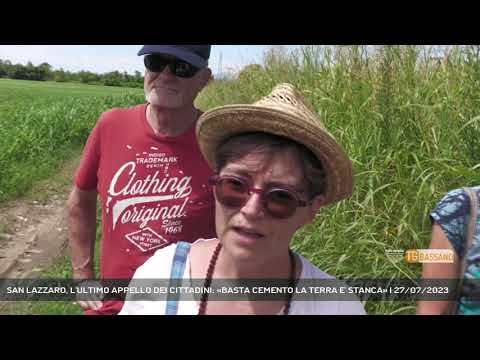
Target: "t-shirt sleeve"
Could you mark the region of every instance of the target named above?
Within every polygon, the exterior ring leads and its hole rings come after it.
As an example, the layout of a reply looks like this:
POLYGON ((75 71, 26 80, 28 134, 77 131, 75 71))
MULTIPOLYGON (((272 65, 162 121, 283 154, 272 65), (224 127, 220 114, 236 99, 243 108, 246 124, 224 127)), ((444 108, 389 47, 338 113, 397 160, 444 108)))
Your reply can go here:
POLYGON ((466 214, 469 213, 470 201, 469 197, 464 189, 456 189, 446 194, 431 213, 430 216, 431 221, 438 223, 445 233, 448 239, 459 256, 463 257, 464 253, 465 223, 466 214))
POLYGON ((75 184, 80 190, 88 191, 96 189, 98 181, 97 175, 100 161, 101 151, 101 127, 102 121, 100 120, 91 133, 87 141, 80 164, 75 175, 75 184))

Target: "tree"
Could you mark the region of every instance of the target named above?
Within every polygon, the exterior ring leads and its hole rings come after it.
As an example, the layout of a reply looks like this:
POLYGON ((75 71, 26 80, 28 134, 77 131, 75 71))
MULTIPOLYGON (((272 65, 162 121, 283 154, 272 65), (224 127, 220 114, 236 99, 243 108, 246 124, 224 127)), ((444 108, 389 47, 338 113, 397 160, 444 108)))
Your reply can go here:
POLYGON ((49 64, 44 62, 37 67, 37 71, 39 75, 40 79, 39 80, 45 81, 47 80, 51 80, 53 77, 52 70, 52 66, 49 64))
POLYGON ((121 86, 122 82, 122 75, 120 72, 116 71, 112 72, 110 72, 105 74, 104 77, 104 81, 103 81, 105 86, 121 86))
POLYGON ((0 59, 0 77, 6 77, 7 75, 7 70, 5 65, 4 64, 3 60, 0 59))
POLYGON ((53 76, 54 81, 59 82, 66 82, 67 80, 66 74, 62 67, 60 70, 54 71, 53 76))
POLYGON ((0 77, 4 77, 8 78, 26 80, 42 81, 51 80, 58 82, 80 82, 86 84, 94 84, 110 86, 117 86, 143 88, 143 74, 136 70, 133 76, 125 72, 114 71, 102 75, 88 71, 82 71, 75 73, 66 71, 62 68, 58 70, 53 70, 52 66, 48 63, 44 62, 37 66, 33 65, 30 61, 25 65, 19 64, 12 65, 11 61, 0 59, 0 77))
POLYGON ((26 67, 20 64, 14 64, 16 65, 12 65, 10 69, 9 77, 15 79, 28 79, 28 67, 26 67))

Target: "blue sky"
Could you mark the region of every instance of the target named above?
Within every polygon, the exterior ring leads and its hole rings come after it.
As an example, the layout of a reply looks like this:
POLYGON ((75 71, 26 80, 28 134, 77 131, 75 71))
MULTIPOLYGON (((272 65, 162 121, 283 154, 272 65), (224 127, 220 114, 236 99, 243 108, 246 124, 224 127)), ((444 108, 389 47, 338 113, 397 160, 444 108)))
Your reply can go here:
MULTIPOLYGON (((13 63, 20 63, 25 64, 30 60, 35 66, 47 61, 55 69, 62 69, 76 72, 82 70, 103 73, 117 70, 122 72, 126 71, 133 74, 135 70, 144 72, 142 58, 135 55, 142 45, 0 45, 0 59, 9 60, 13 63)), ((263 53, 273 45, 213 45, 210 65, 215 75, 220 71, 233 71, 238 70, 251 63, 262 63, 263 53)), ((286 49, 291 50, 301 46, 297 45, 287 45, 286 49)))

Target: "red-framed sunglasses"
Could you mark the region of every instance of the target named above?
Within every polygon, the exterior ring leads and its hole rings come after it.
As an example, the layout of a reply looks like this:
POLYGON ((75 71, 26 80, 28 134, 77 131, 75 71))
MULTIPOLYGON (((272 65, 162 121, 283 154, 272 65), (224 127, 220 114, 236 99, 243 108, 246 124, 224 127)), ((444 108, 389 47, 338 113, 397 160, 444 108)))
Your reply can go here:
POLYGON ((298 207, 303 207, 307 206, 307 202, 300 199, 300 197, 292 190, 277 187, 273 187, 264 189, 259 189, 252 187, 248 180, 234 176, 226 175, 224 176, 213 176, 209 181, 210 185, 214 186, 217 199, 222 205, 233 208, 239 208, 245 205, 253 193, 260 194, 263 206, 268 214, 274 218, 279 219, 285 219, 291 217, 296 211, 298 207))

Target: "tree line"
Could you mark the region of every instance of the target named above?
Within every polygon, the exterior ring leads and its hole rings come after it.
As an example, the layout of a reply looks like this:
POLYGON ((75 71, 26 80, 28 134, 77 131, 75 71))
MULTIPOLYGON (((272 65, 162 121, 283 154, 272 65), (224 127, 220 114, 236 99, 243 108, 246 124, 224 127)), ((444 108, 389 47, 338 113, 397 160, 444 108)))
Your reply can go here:
POLYGON ((133 76, 124 71, 123 73, 116 71, 100 74, 87 71, 72 72, 62 69, 54 70, 51 65, 45 62, 37 66, 29 62, 25 65, 19 64, 13 64, 8 60, 4 60, 0 59, 0 78, 6 78, 23 80, 44 81, 67 82, 72 82, 97 85, 126 87, 137 88, 143 88, 144 79, 142 73, 137 70, 133 76))

